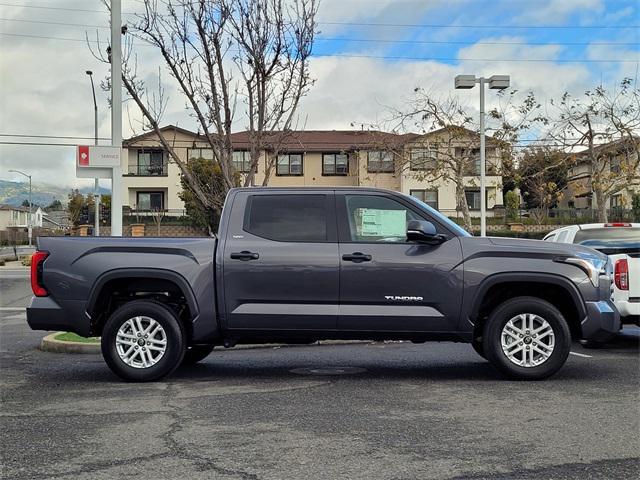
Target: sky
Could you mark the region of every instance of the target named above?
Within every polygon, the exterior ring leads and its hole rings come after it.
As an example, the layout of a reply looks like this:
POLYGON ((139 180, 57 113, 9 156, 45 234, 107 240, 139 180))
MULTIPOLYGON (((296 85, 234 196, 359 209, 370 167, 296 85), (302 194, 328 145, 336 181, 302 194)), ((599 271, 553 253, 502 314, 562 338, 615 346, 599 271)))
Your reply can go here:
MULTIPOLYGON (((532 89, 543 103, 568 91, 576 95, 600 83, 611 88, 624 77, 637 78, 640 61, 640 2, 634 0, 414 0, 321 0, 317 20, 319 29, 310 66, 315 84, 301 105, 299 124, 308 129, 349 129, 384 122, 392 109, 405 107, 415 87, 421 87, 441 97, 453 94, 453 77, 458 74, 509 74, 513 88, 523 93, 532 89)), ((43 144, 90 144, 93 134, 93 103, 90 83, 85 71, 91 69, 97 82, 108 74, 108 66, 96 60, 87 48, 84 35, 108 34, 108 13, 99 0, 0 0, 0 179, 18 181, 23 178, 7 171, 16 168, 32 174, 34 182, 64 186, 85 186, 93 181, 75 179, 75 147, 43 144)), ((196 131, 197 127, 186 111, 180 93, 168 87, 169 104, 162 123, 173 123, 196 131)), ((148 47, 138 47, 140 73, 151 82, 159 66, 158 56, 148 47)), ((106 94, 97 88, 100 137, 110 137, 110 114, 106 94)), ((124 104, 123 137, 133 134, 129 120, 139 118, 133 105, 124 104)), ((123 23, 141 6, 141 0, 122 0, 123 23)), ((460 91, 462 100, 475 109, 478 90, 460 91)), ((246 122, 238 115, 233 128, 243 130, 246 122)), ((490 92, 486 98, 489 109, 496 100, 490 92)))

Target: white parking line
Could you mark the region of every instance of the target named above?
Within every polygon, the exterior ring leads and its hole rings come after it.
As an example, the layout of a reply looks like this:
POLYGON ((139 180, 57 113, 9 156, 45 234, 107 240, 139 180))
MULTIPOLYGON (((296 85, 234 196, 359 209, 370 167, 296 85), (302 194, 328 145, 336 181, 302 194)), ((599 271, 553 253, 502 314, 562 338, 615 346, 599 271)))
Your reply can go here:
POLYGON ((26 309, 26 307, 0 307, 0 311, 22 311, 26 309))
POLYGON ((571 355, 573 355, 586 358, 591 358, 594 356, 579 353, 575 352, 570 352, 571 355))

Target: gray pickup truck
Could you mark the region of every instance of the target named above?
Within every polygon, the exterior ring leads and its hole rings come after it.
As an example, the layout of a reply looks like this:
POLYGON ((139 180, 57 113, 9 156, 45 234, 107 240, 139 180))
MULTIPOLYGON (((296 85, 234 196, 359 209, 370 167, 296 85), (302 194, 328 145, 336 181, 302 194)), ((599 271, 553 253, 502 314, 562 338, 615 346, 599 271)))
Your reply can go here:
POLYGON ((508 378, 539 379, 553 375, 567 360, 572 339, 603 340, 620 329, 620 318, 611 301, 611 266, 606 256, 586 247, 530 240, 473 237, 437 211, 414 198, 394 192, 367 188, 269 188, 231 189, 222 214, 218 238, 146 238, 40 237, 32 263, 32 287, 35 295, 26 313, 31 329, 71 331, 83 336, 101 336, 102 353, 110 369, 125 380, 152 381, 172 373, 179 365, 203 360, 216 346, 232 347, 239 343, 309 343, 322 339, 351 339, 467 342, 508 378))

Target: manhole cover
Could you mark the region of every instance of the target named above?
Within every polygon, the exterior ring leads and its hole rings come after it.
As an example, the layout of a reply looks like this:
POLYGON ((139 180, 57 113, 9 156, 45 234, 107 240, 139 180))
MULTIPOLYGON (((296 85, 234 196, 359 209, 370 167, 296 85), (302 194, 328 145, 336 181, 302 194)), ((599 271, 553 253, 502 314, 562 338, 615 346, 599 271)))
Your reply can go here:
POLYGON ((292 373, 303 375, 317 375, 321 376, 338 375, 345 375, 362 373, 366 371, 366 369, 358 367, 325 367, 323 368, 299 368, 291 370, 292 373))

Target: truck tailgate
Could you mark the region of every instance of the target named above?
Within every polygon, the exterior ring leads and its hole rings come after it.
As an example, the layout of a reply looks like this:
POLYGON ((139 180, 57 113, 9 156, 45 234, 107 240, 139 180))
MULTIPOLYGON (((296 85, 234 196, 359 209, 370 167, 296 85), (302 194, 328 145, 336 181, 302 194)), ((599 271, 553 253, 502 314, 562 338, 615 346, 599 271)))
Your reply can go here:
POLYGON ((631 255, 627 255, 628 266, 629 274, 628 273, 629 281, 629 298, 640 298, 640 254, 633 254, 631 255))

